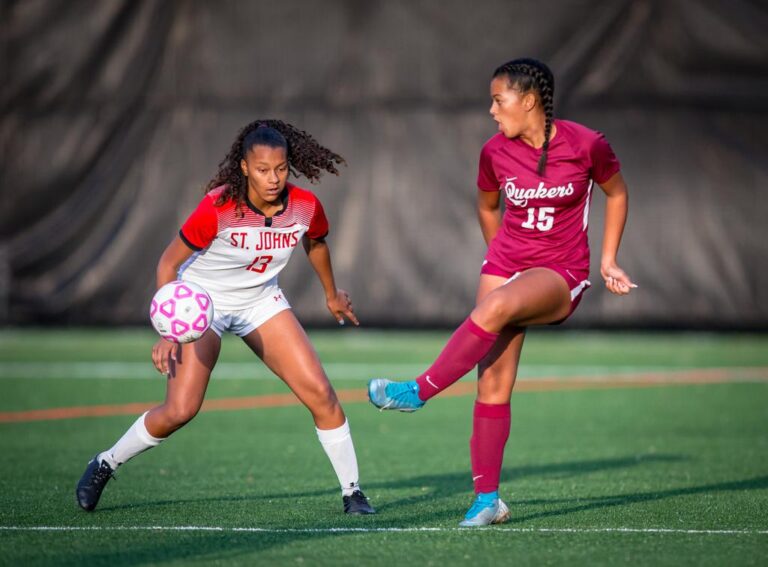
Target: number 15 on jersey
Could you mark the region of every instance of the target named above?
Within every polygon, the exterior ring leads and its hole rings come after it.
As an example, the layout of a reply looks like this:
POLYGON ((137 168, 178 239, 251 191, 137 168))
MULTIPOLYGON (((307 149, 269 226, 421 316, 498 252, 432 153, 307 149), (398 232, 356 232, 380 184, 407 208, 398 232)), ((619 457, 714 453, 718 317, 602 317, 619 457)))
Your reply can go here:
POLYGON ((554 215, 555 207, 542 207, 538 208, 534 207, 527 208, 527 220, 521 224, 522 227, 528 229, 537 229, 540 231, 548 231, 553 227, 554 219, 554 215))

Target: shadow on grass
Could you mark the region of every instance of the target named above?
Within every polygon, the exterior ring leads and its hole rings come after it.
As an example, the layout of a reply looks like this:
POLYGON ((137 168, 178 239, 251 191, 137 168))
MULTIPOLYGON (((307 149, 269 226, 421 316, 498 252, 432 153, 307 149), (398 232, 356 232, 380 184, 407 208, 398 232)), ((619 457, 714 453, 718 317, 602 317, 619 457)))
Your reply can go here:
MULTIPOLYGON (((285 547, 305 541, 317 541, 346 536, 350 534, 329 532, 317 533, 264 533, 210 532, 177 532, 159 531, 155 533, 143 531, 125 535, 123 542, 104 541, 104 532, 79 533, 76 541, 66 549, 56 550, 54 565, 97 565, 122 566, 170 564, 225 565, 231 562, 242 566, 245 556, 252 557, 252 564, 258 565, 264 561, 258 555, 270 549, 285 547)), ((313 564, 312 551, 296 552, 276 560, 281 563, 313 564)), ((365 562, 365 557, 359 557, 361 565, 365 562)))
MULTIPOLYGON (((325 541, 349 533, 343 532, 238 533, 234 532, 164 532, 155 534, 142 533, 140 542, 134 541, 121 551, 97 545, 99 534, 93 533, 95 551, 78 557, 81 561, 120 565, 135 565, 154 562, 186 560, 224 561, 306 541, 325 541)), ((379 504, 380 514, 359 524, 359 519, 347 519, 356 527, 383 528, 392 526, 415 527, 458 521, 464 511, 453 506, 430 506, 424 514, 424 503, 465 494, 471 501, 466 472, 417 476, 396 481, 396 486, 390 482, 372 483, 370 489, 407 488, 423 490, 416 496, 379 504)), ((721 492, 760 490, 768 489, 768 475, 749 479, 721 482, 656 491, 638 492, 605 496, 525 500, 511 500, 512 518, 507 524, 524 524, 532 520, 562 516, 582 512, 659 501, 680 496, 691 496, 721 492), (546 509, 522 515, 515 514, 515 505, 536 506, 546 509)), ((648 455, 637 457, 593 460, 506 468, 503 476, 511 480, 534 476, 549 477, 552 481, 598 471, 615 470, 652 464, 683 461, 684 457, 672 455, 648 455)), ((148 509, 178 504, 237 501, 259 501, 270 499, 324 496, 328 494, 338 494, 335 489, 288 494, 252 495, 218 498, 176 499, 102 508, 101 510, 148 509)), ((300 528, 304 522, 300 520, 295 527, 300 528)))
MULTIPOLYGON (((131 541, 121 545, 122 550, 98 544, 103 534, 94 533, 94 552, 83 554, 81 546, 77 557, 79 564, 86 563, 117 565, 136 565, 169 561, 187 560, 220 562, 235 559, 244 555, 254 555, 270 549, 306 541, 326 542, 330 538, 351 535, 345 532, 325 532, 317 533, 296 531, 288 533, 186 532, 173 533, 164 530, 157 533, 142 532, 137 546, 137 534, 132 534, 131 541)), ((585 511, 656 501, 674 497, 704 494, 727 491, 763 490, 768 488, 768 475, 745 480, 715 483, 660 491, 640 492, 600 497, 509 502, 514 515, 508 524, 522 524, 531 520, 565 515, 585 511), (558 509, 539 512, 517 517, 514 510, 516 504, 560 505, 569 502, 575 503, 558 509)), ((412 507, 415 501, 434 498, 439 494, 449 494, 442 483, 438 490, 422 497, 409 500, 408 504, 390 505, 393 513, 388 518, 372 517, 376 524, 366 523, 355 527, 383 528, 389 525, 422 527, 425 522, 434 525, 443 520, 458 520, 464 510, 444 509, 436 513, 431 510, 428 517, 396 514, 407 507, 412 507)), ((59 557, 61 565, 67 563, 66 553, 59 557)), ((92 536, 90 534, 80 534, 79 538, 92 536)), ((439 476, 419 478, 435 479, 439 476)))
POLYGON ((768 475, 745 480, 722 482, 691 487, 687 487, 658 491, 623 494, 599 497, 546 500, 516 500, 511 503, 530 504, 575 503, 556 510, 541 511, 521 516, 513 516, 509 523, 523 523, 533 519, 553 517, 584 511, 656 501, 679 496, 686 496, 712 493, 716 492, 761 490, 768 489, 768 475))
MULTIPOLYGON (((673 463, 687 460, 687 457, 676 455, 650 454, 607 459, 601 459, 512 467, 505 467, 500 474, 503 482, 513 482, 527 478, 534 477, 556 481, 597 472, 625 469, 659 463, 673 463)), ((370 488, 418 488, 422 491, 417 495, 387 502, 379 507, 381 511, 401 509, 405 506, 412 506, 422 502, 461 495, 466 495, 466 508, 470 505, 474 496, 470 471, 438 475, 426 475, 400 480, 395 483, 372 483, 370 488)), ((446 519, 453 519, 462 517, 466 509, 441 511, 434 510, 431 518, 435 520, 446 519)), ((565 499, 565 502, 576 502, 579 498, 565 499)), ((552 503, 551 499, 539 503, 552 503)))
MULTIPOLYGON (((652 454, 608 459, 600 459, 503 468, 501 478, 505 481, 513 481, 529 477, 551 477, 559 480, 601 471, 623 469, 656 463, 670 463, 687 459, 681 456, 652 454)), ((421 491, 419 495, 378 504, 379 511, 427 500, 465 494, 470 495, 472 490, 471 473, 467 471, 435 474, 368 483, 364 483, 363 487, 368 493, 381 489, 402 489, 415 488, 421 491)), ((338 495, 339 490, 335 487, 326 489, 299 492, 293 491, 275 493, 184 499, 173 499, 98 507, 102 511, 111 511, 125 509, 151 508, 188 503, 257 501, 286 499, 295 500, 299 498, 338 495)))

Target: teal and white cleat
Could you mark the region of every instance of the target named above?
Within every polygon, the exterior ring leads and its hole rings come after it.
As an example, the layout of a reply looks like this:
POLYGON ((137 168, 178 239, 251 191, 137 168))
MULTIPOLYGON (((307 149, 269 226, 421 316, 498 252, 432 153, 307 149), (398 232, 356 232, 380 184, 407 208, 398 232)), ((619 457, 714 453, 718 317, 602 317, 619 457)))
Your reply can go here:
POLYGON ((419 386, 415 381, 401 382, 392 381, 387 379, 373 379, 368 382, 368 392, 369 398, 372 404, 381 410, 397 410, 403 412, 413 412, 424 406, 425 402, 418 397, 419 386))
POLYGON ((499 497, 498 492, 492 492, 488 493, 479 493, 473 504, 466 514, 464 520, 458 525, 461 527, 478 527, 493 524, 499 524, 505 522, 509 517, 509 510, 507 506, 499 497))

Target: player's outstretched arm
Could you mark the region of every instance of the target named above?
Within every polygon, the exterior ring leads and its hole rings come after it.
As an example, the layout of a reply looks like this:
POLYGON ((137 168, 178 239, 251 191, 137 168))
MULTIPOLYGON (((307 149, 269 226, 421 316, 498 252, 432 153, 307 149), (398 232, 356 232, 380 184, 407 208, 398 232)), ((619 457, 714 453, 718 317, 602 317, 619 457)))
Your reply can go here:
POLYGON ((603 239, 601 265, 601 274, 608 290, 617 295, 627 295, 632 289, 638 287, 618 265, 616 260, 621 239, 626 221, 628 209, 628 189, 620 171, 600 185, 606 196, 605 223, 603 239))
POLYGON ((304 236, 303 244, 309 260, 319 279, 324 289, 328 309, 340 325, 344 325, 344 316, 356 325, 360 324, 354 313, 349 294, 345 291, 336 287, 332 269, 330 251, 325 239, 314 239, 304 236))

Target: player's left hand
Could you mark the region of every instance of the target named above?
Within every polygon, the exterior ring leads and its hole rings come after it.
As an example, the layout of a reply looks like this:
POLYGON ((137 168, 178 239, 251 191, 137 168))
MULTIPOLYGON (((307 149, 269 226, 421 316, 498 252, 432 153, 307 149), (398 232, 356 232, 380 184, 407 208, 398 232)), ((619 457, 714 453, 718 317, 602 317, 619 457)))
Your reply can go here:
POLYGON ((632 282, 628 275, 616 264, 612 262, 601 266, 601 275, 605 282, 606 288, 613 293, 619 295, 625 295, 638 286, 632 282))
POLYGON ((340 325, 344 325, 344 317, 350 320, 354 325, 359 326, 359 322, 354 313, 352 303, 348 293, 344 290, 338 288, 335 295, 327 300, 327 307, 331 313, 340 325))

